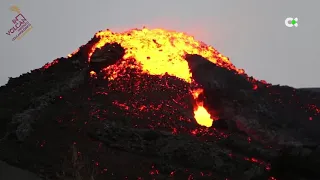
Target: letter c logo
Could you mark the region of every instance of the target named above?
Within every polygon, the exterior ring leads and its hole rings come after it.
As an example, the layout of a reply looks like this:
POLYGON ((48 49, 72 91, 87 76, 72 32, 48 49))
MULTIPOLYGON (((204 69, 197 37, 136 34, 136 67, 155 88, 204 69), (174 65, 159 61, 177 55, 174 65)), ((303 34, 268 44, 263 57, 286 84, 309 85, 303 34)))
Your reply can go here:
POLYGON ((288 27, 292 27, 293 25, 292 26, 291 21, 294 19, 290 17, 288 18, 286 18, 285 23, 286 26, 288 27), (289 22, 290 22, 290 23, 289 24, 289 22))

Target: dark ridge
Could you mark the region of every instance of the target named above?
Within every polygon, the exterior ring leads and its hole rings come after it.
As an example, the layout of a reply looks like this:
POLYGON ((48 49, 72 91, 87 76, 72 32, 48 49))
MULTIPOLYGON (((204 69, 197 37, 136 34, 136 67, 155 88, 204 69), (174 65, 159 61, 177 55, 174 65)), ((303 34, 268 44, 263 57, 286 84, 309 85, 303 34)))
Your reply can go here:
POLYGON ((304 90, 316 92, 320 92, 320 88, 299 88, 300 90, 304 90))

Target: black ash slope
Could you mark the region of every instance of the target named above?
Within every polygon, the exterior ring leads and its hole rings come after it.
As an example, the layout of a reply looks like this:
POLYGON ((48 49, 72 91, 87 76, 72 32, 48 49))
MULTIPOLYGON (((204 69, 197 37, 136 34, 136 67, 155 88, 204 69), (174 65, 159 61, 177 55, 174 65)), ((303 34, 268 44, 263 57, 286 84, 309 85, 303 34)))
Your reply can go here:
MULTIPOLYGON (((48 68, 39 69, 12 79, 4 86, 0 88, 1 103, 0 132, 2 139, 0 143, 0 159, 20 167, 53 179, 75 176, 79 173, 83 176, 95 175, 95 179, 171 179, 187 179, 191 177, 195 179, 266 179, 273 177, 280 179, 320 179, 320 174, 317 169, 320 164, 317 160, 320 155, 319 143, 320 139, 320 118, 316 111, 316 107, 320 107, 320 94, 288 87, 259 84, 257 89, 252 89, 252 85, 247 78, 217 66, 196 55, 190 55, 186 57, 195 80, 204 87, 205 107, 220 117, 206 132, 198 132, 196 136, 189 133, 202 128, 194 121, 188 122, 179 120, 180 116, 192 117, 192 102, 184 102, 186 107, 182 108, 171 102, 172 98, 187 92, 187 84, 177 78, 168 76, 164 78, 148 75, 135 76, 132 72, 130 83, 124 85, 119 82, 109 82, 100 78, 89 78, 89 70, 98 70, 102 66, 98 59, 93 65, 86 62, 90 42, 75 55, 70 59, 61 58, 48 68), (171 107, 164 107, 157 111, 148 112, 138 117, 131 116, 113 102, 135 101, 159 105, 164 102, 171 107), (137 91, 133 85, 138 81, 151 88, 137 91), (169 88, 165 89, 160 84, 165 80, 169 88), (86 167, 80 168, 78 162, 85 163, 86 167), (180 132, 172 134, 173 128, 180 132)), ((95 54, 96 59, 108 58, 107 66, 116 62, 122 56, 123 50, 120 45, 106 45, 102 52, 95 54)), ((92 44, 98 39, 92 39, 92 44)))

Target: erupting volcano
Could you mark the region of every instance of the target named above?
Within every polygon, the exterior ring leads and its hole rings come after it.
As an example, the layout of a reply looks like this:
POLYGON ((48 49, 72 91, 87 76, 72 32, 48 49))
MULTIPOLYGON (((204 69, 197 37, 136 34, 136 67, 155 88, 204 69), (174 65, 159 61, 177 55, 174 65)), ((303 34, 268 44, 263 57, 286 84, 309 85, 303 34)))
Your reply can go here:
MULTIPOLYGON (((203 106, 203 102, 197 98, 202 91, 197 83, 192 78, 192 74, 188 66, 188 63, 184 57, 188 54, 197 54, 220 66, 230 70, 234 70, 240 74, 243 74, 243 70, 236 69, 229 59, 221 54, 212 47, 195 40, 194 37, 181 33, 172 31, 168 31, 160 29, 156 29, 150 30, 145 28, 141 30, 137 29, 122 33, 115 33, 109 30, 99 32, 95 35, 100 40, 95 44, 94 44, 89 52, 88 57, 89 62, 92 55, 96 49, 104 46, 108 43, 110 44, 115 43, 120 44, 125 50, 125 54, 120 62, 112 66, 105 67, 106 76, 109 80, 122 81, 121 77, 117 79, 117 77, 127 73, 126 68, 135 69, 139 69, 143 73, 162 76, 165 75, 170 75, 178 78, 190 84, 190 93, 194 95, 195 103, 194 112, 196 121, 201 125, 209 127, 212 125, 213 118, 203 106)), ((94 74, 97 72, 92 72, 90 73, 94 74)), ((73 55, 69 55, 70 58, 73 55)))
POLYGON ((15 78, 10 78, 7 84, 0 89, 1 104, 0 135, 0 159, 43 176, 50 179, 82 178, 107 179, 207 179, 228 180, 246 179, 250 180, 319 179, 320 175, 318 171, 320 152, 320 131, 320 94, 307 89, 296 89, 285 86, 273 85, 249 76, 241 69, 236 68, 229 59, 213 48, 184 33, 159 29, 142 28, 119 33, 108 30, 97 32, 89 42, 64 58, 59 58, 39 68, 15 78))

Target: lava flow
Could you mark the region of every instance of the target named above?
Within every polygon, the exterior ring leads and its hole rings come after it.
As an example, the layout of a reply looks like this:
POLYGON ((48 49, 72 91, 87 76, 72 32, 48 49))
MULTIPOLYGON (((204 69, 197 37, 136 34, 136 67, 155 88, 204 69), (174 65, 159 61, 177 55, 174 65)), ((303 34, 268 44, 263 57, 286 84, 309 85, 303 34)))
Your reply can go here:
POLYGON ((111 77, 108 77, 109 81, 115 79, 120 71, 125 68, 132 66, 132 64, 129 65, 128 61, 134 59, 138 64, 135 68, 139 68, 144 73, 161 76, 166 74, 177 77, 191 85, 190 87, 198 87, 195 89, 189 89, 194 98, 195 102, 194 113, 194 117, 198 123, 200 125, 208 127, 212 126, 213 118, 203 105, 203 102, 197 98, 202 91, 198 84, 192 79, 192 73, 191 73, 187 62, 185 59, 185 54, 197 54, 220 66, 228 69, 237 71, 241 75, 244 71, 235 67, 229 60, 229 59, 221 54, 212 47, 208 46, 201 42, 197 41, 193 37, 180 32, 168 31, 160 29, 153 29, 151 30, 144 28, 140 30, 136 29, 121 33, 114 33, 109 30, 97 32, 96 36, 100 40, 94 45, 89 53, 89 62, 92 55, 97 48, 101 48, 108 43, 116 43, 121 45, 125 50, 125 55, 123 56, 121 66, 109 66, 104 69, 113 71, 111 77))

